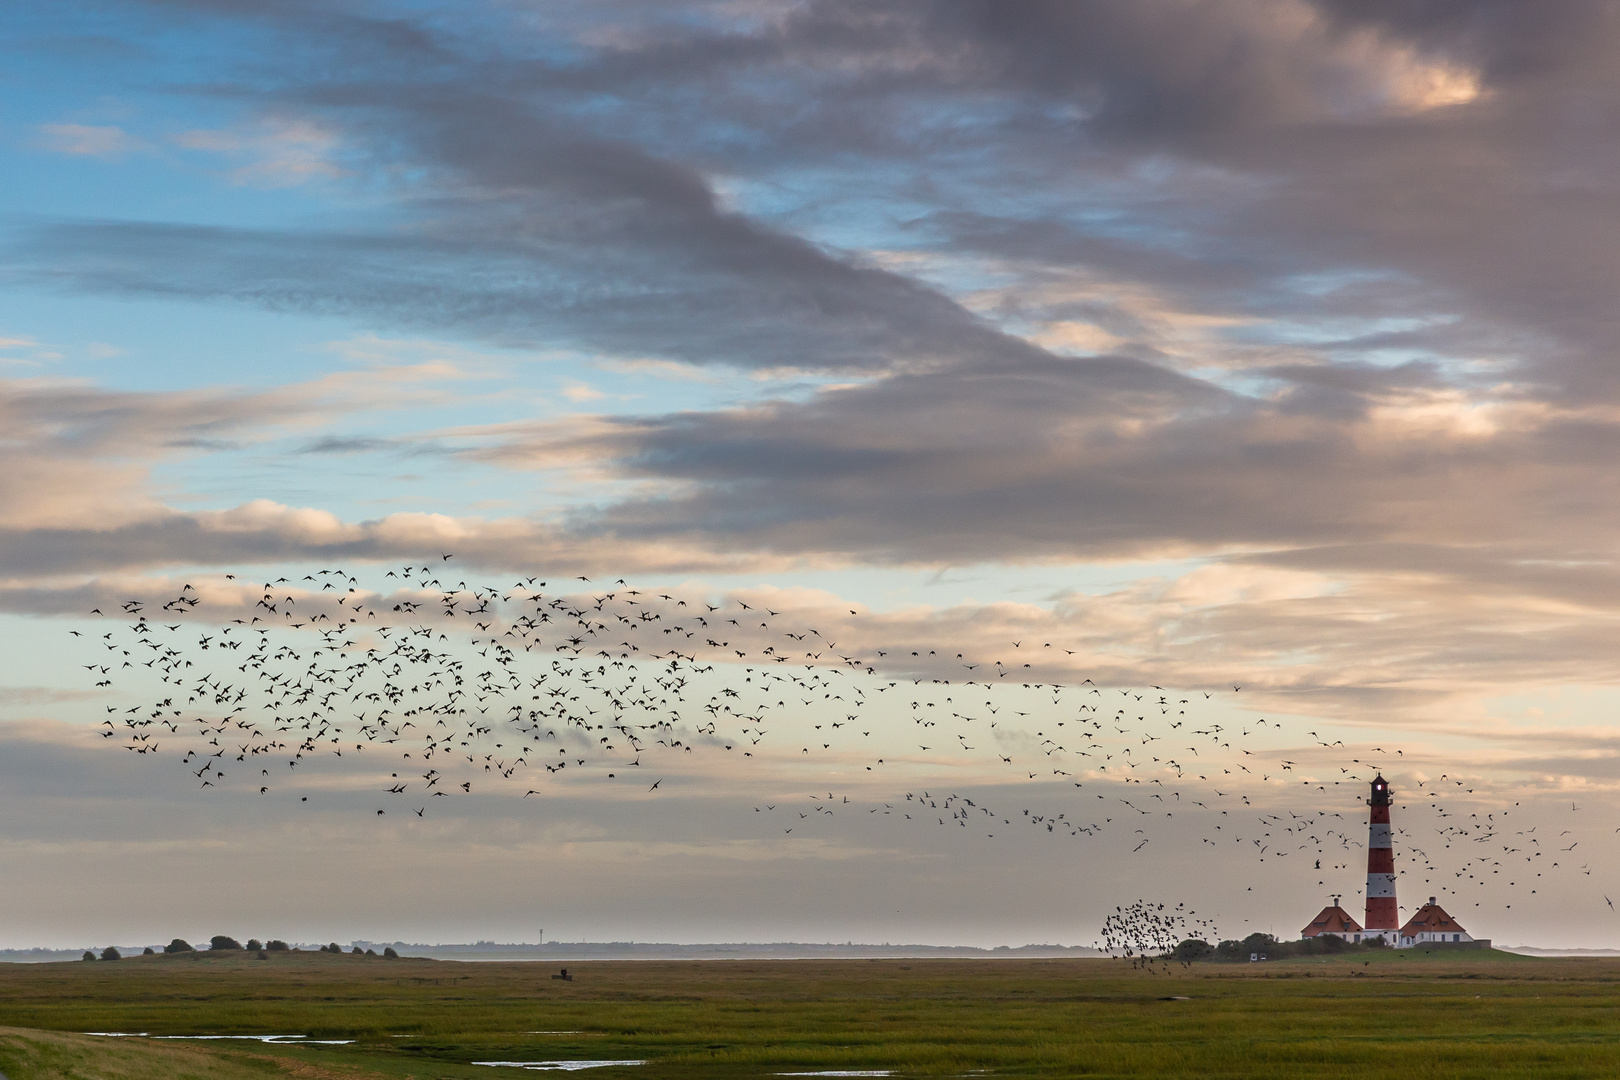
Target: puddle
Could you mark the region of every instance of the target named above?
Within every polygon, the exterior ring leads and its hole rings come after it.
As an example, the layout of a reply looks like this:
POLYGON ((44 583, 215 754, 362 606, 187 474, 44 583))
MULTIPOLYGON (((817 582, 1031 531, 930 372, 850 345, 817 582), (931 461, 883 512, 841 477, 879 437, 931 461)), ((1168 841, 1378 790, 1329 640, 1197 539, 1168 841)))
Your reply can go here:
POLYGON ((520 1061, 475 1061, 474 1065, 518 1068, 533 1071, 574 1071, 593 1068, 617 1066, 637 1066, 647 1064, 647 1060, 568 1060, 562 1061, 528 1062, 520 1061))
POLYGON ((221 1035, 217 1034, 199 1035, 163 1035, 155 1036, 142 1032, 137 1033, 125 1032, 85 1032, 86 1035, 106 1037, 140 1037, 158 1040, 247 1040, 273 1044, 324 1045, 351 1045, 355 1040, 324 1040, 312 1039, 303 1035, 221 1035))

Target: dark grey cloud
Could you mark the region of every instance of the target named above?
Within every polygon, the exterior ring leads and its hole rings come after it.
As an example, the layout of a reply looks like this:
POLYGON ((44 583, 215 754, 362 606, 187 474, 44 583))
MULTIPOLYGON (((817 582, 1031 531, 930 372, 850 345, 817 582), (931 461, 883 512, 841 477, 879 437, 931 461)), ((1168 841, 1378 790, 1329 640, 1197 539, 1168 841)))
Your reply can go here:
MULTIPOLYGON (((546 11, 517 26, 493 16, 404 18, 384 5, 259 9, 203 4, 215 19, 247 19, 278 64, 242 57, 237 80, 212 86, 256 109, 314 111, 346 135, 353 169, 413 177, 393 218, 347 232, 212 230, 177 224, 76 222, 41 227, 13 255, 16 273, 76 288, 233 300, 350 316, 369 325, 408 325, 517 345, 562 345, 700 364, 876 371, 914 363, 1023 362, 1039 352, 991 324, 1017 309, 975 318, 940 287, 796 236, 794 213, 729 210, 710 178, 731 175, 800 191, 785 210, 869 198, 929 227, 893 235, 922 253, 989 253, 1030 285, 1076 269, 1138 283, 1194 308, 1264 319, 1360 320, 1359 350, 1409 348, 1461 366, 1486 354, 1503 371, 1579 395, 1610 391, 1615 334, 1606 310, 1620 237, 1610 236, 1612 111, 1588 107, 1613 88, 1602 42, 1616 29, 1600 4, 1572 4, 1531 18, 1516 4, 1238 2, 962 1, 879 6, 827 0, 729 17, 703 6, 658 15, 608 4, 588 15, 546 11), (1420 109, 1425 80, 1456 69, 1480 81, 1476 102, 1420 109), (1395 319, 1429 326, 1402 344, 1367 332, 1395 319)), ((1124 312, 1073 311, 1130 328, 1124 312)))
POLYGON ((381 450, 393 449, 396 445, 392 440, 366 437, 325 436, 310 442, 299 448, 297 452, 302 454, 343 455, 374 452, 381 450))
POLYGON ((837 552, 858 560, 942 563, 1006 559, 1119 557, 1171 552, 1405 542, 1474 545, 1482 534, 1516 558, 1540 544, 1567 554, 1588 549, 1616 524, 1612 481, 1591 474, 1591 461, 1620 449, 1620 432, 1601 420, 1542 417, 1536 404, 1509 399, 1493 405, 1472 431, 1470 411, 1423 367, 1387 370, 1338 366, 1274 372, 1279 392, 1264 400, 1238 395, 1134 359, 1058 360, 993 373, 964 368, 905 375, 821 393, 811 400, 713 412, 542 426, 526 433, 504 432, 476 456, 516 467, 554 467, 565 454, 584 454, 630 478, 664 480, 677 495, 641 497, 577 519, 576 528, 632 536, 684 536, 724 546, 798 553, 837 552))
POLYGON ((821 369, 879 369, 910 362, 962 361, 1004 363, 1037 353, 1026 342, 998 331, 925 283, 846 257, 722 207, 706 179, 692 168, 549 115, 545 104, 503 98, 479 86, 411 88, 373 84, 326 90, 319 99, 342 114, 357 113, 356 133, 404 144, 434 179, 410 206, 410 217, 386 230, 344 233, 235 230, 160 223, 90 222, 45 224, 27 231, 12 253, 16 273, 78 289, 248 302, 463 333, 515 346, 572 346, 700 364, 821 369))
POLYGON ((710 8, 647 19, 631 5, 536 16, 539 32, 491 21, 400 20, 363 5, 336 15, 301 6, 254 18, 266 42, 292 51, 285 76, 247 62, 229 93, 250 108, 308 110, 344 134, 355 170, 400 179, 396 204, 347 230, 209 228, 181 223, 84 222, 37 225, 12 250, 15 276, 68 288, 245 302, 500 341, 731 366, 856 372, 869 381, 796 401, 494 435, 479 457, 537 467, 584 459, 659 488, 601 511, 581 512, 555 537, 694 542, 731 552, 929 562, 1307 547, 1493 544, 1559 558, 1594 545, 1613 522, 1610 482, 1591 466, 1613 453, 1617 325, 1610 295, 1620 272, 1616 209, 1614 22, 1604 5, 1572 4, 1539 18, 1512 4, 1240 2, 947 2, 880 6, 827 0, 731 19, 710 8), (1105 347, 1064 346, 1053 328, 1090 324, 1118 339, 1105 347), (867 235, 872 252, 842 252, 816 236, 867 235))
MULTIPOLYGON (((1200 207, 1116 205, 1140 218, 1128 230, 1082 229, 1035 211, 1002 218, 1003 247, 1037 271, 1042 260, 1128 274, 1229 307, 1264 308, 1263 297, 1236 295, 1293 274, 1388 267, 1390 253, 1343 251, 1368 223, 1276 196, 1277 172, 1305 150, 1324 159, 1312 179, 1340 166, 1335 154, 1399 155, 1399 141, 1433 131, 1364 123, 1324 150, 1319 130, 1295 131, 1302 121, 1328 121, 1388 80, 1374 48, 1349 52, 1308 4, 948 3, 886 7, 823 1, 723 29, 614 26, 607 45, 542 40, 492 47, 488 22, 448 32, 440 22, 294 7, 251 20, 291 53, 281 81, 252 65, 234 91, 255 108, 317 110, 355 141, 356 168, 415 169, 421 181, 388 227, 342 233, 253 232, 155 224, 78 223, 44 227, 18 253, 24 275, 77 287, 239 300, 434 328, 514 344, 558 344, 735 366, 876 369, 914 361, 1023 359, 1031 352, 920 280, 866 265, 719 204, 707 175, 732 171, 780 184, 801 164, 833 169, 826 184, 856 183, 864 161, 878 199, 925 197, 941 220, 1005 198, 1009 180, 1038 205, 1070 193, 1095 204, 1076 175, 1118 185, 1146 153, 1234 165, 1265 179, 1268 220, 1257 220, 1245 197, 1189 179, 1151 187, 1200 207), (1310 214, 1323 235, 1311 244, 1281 214, 1310 214), (950 187, 919 188, 943 167, 950 187), (1066 250, 1039 238, 1070 233, 1066 250)), ((1316 183, 1311 193, 1340 200, 1344 184, 1316 183)))
POLYGON ((983 323, 935 290, 877 268, 863 267, 713 209, 665 217, 637 205, 563 208, 540 191, 530 216, 510 204, 495 217, 459 215, 448 205, 428 236, 263 233, 153 224, 63 223, 32 230, 14 256, 54 283, 107 292, 246 301, 275 309, 351 315, 361 322, 468 334, 510 346, 587 348, 631 357, 654 356, 688 363, 821 370, 864 369, 972 358, 995 365, 1036 353, 1030 346, 983 323))

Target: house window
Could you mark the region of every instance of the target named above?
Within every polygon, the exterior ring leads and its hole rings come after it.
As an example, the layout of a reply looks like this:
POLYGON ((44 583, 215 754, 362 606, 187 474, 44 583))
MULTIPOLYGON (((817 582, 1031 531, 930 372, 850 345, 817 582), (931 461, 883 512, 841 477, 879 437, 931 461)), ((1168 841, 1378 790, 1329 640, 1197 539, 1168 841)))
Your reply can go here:
POLYGON ((1453 942, 1460 942, 1460 934, 1453 934, 1452 938, 1453 942))

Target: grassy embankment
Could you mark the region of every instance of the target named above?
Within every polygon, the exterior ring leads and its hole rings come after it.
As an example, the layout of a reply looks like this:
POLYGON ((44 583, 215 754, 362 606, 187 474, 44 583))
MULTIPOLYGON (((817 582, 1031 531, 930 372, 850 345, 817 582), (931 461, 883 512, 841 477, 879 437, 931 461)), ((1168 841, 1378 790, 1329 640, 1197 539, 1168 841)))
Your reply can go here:
POLYGON ((1007 1076, 1300 1077, 1579 1077, 1620 1074, 1620 960, 1528 960, 1500 954, 1382 951, 1250 965, 1202 964, 1155 975, 1096 960, 1000 961, 601 962, 572 964, 576 982, 553 981, 551 964, 478 964, 283 953, 261 962, 244 953, 0 967, 0 1070, 11 1080, 82 1077, 102 1080, 385 1077, 496 1079, 522 1072, 471 1065, 483 1060, 648 1059, 647 1066, 591 1070, 592 1080, 753 1077, 793 1071, 893 1069, 899 1074, 963 1075, 980 1069, 1007 1076), (347 1047, 167 1042, 58 1033, 125 1031, 159 1034, 294 1034, 357 1040, 347 1047))

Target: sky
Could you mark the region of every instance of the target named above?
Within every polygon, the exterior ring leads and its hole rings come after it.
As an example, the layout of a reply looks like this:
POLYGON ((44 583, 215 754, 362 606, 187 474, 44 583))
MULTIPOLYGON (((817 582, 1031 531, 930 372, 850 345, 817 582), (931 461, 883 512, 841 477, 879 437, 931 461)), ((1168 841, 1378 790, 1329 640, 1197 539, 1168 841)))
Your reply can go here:
POLYGON ((0 946, 83 945, 225 934, 305 940, 770 940, 1089 944, 1116 904, 1188 903, 1235 937, 1259 928, 1290 938, 1336 892, 1358 916, 1361 847, 1313 866, 1224 849, 1196 814, 1091 832, 962 837, 897 825, 891 809, 926 789, 1050 815, 1115 783, 1076 755, 1051 780, 997 770, 1089 694, 1164 697, 1268 766, 1228 784, 1245 813, 1365 821, 1364 783, 1380 768, 1396 788, 1402 917, 1435 892, 1474 934, 1512 945, 1620 947, 1617 680, 1620 372, 1612 294, 1620 276, 1620 15, 1611 4, 1420 0, 725 0, 665 3, 86 1, 0 11, 0 922, 0 946), (1040 641, 1036 678, 1068 696, 997 687, 1019 719, 969 765, 909 749, 923 698, 870 708, 895 769, 867 776, 855 749, 809 764, 767 748, 745 765, 715 745, 672 764, 664 787, 574 783, 372 815, 377 779, 352 759, 322 763, 325 800, 198 783, 173 746, 138 758, 96 729, 150 688, 85 679, 98 606, 205 596, 192 621, 251 613, 257 585, 339 566, 380 603, 408 565, 503 589, 535 577, 581 606, 608 580, 726 610, 757 602, 863 651, 856 676, 946 697, 944 659, 1014 664, 1040 641), (787 834, 752 810, 826 792, 877 813, 787 834), (1534 843, 1564 857, 1533 895, 1495 879, 1534 843))

